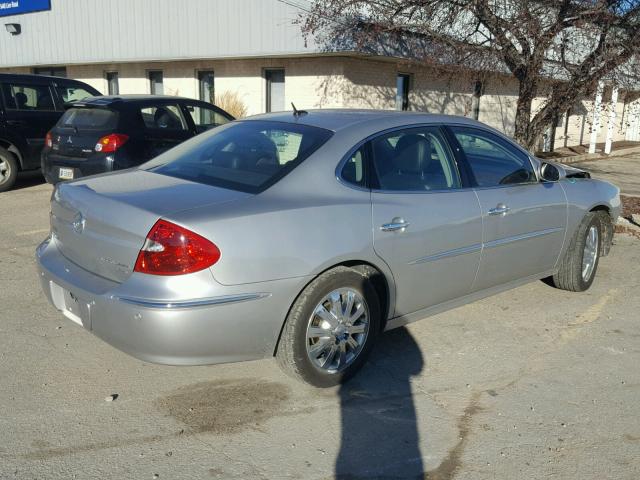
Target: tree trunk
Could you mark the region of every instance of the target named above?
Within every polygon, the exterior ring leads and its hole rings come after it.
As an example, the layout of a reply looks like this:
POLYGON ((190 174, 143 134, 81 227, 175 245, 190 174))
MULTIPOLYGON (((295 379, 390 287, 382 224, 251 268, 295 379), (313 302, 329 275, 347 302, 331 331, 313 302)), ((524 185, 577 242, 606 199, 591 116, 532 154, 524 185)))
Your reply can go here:
POLYGON ((526 71, 515 73, 519 81, 519 94, 516 109, 514 139, 521 145, 530 150, 534 148, 537 136, 532 138, 530 130, 532 103, 537 91, 537 83, 533 76, 527 75, 526 71))

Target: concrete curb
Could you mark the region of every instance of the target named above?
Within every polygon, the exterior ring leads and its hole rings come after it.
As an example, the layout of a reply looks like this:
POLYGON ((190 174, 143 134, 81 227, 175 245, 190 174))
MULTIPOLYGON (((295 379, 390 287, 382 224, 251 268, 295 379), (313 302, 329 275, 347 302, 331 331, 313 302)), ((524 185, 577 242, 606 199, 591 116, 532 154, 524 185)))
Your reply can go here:
POLYGON ((609 158, 624 156, 630 154, 636 153, 640 153, 640 146, 635 146, 624 149, 620 149, 612 152, 608 155, 600 153, 588 154, 582 154, 566 157, 562 157, 555 159, 550 159, 550 160, 568 164, 594 160, 605 160, 609 158))

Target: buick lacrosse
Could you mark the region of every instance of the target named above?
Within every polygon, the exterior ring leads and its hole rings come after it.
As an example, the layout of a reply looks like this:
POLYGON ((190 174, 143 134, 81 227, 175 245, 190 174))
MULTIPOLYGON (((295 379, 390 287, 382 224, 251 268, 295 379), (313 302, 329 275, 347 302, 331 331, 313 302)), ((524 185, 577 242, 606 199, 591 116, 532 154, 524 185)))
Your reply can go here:
POLYGON ((58 185, 51 198, 51 234, 35 251, 43 290, 50 302, 68 318, 125 352, 146 361, 177 365, 213 364, 275 356, 285 372, 316 386, 330 386, 346 380, 362 366, 381 332, 540 278, 565 290, 584 291, 593 283, 600 257, 608 253, 620 204, 618 188, 579 170, 541 161, 492 128, 465 118, 405 112, 341 110, 323 110, 262 115, 224 125, 187 141, 139 167, 58 185))

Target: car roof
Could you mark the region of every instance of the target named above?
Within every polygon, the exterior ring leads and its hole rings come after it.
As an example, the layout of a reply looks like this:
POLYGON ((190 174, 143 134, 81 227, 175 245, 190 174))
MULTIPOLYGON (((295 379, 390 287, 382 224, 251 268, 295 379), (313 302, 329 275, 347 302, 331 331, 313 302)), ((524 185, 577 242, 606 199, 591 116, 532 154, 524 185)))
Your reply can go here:
POLYGON ((0 73, 0 81, 47 81, 49 82, 54 81, 57 83, 65 83, 82 85, 86 85, 84 82, 77 80, 64 77, 30 74, 22 74, 4 73, 0 73))
POLYGON ((243 120, 265 120, 299 124, 307 125, 322 128, 336 132, 357 127, 369 127, 373 130, 407 125, 432 123, 437 124, 459 124, 489 128, 484 124, 466 117, 449 115, 436 114, 414 111, 380 110, 365 109, 314 109, 301 111, 296 115, 292 111, 263 114, 250 117, 243 120))
POLYGON ((164 95, 140 94, 127 94, 125 95, 112 95, 96 97, 91 97, 75 102, 79 105, 87 105, 106 106, 117 103, 125 103, 129 104, 140 103, 145 103, 151 101, 156 101, 163 102, 180 100, 181 101, 187 101, 200 102, 197 100, 184 97, 164 95))

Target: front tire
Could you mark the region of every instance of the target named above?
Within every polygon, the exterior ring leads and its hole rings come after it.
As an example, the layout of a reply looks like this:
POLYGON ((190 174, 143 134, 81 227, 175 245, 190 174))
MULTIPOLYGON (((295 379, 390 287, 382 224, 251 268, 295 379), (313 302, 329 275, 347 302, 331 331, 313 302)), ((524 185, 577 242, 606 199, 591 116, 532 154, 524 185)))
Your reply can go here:
POLYGON ((19 166, 15 157, 12 153, 1 147, 0 148, 0 192, 4 192, 12 188, 15 183, 17 176, 19 166))
POLYGON ((591 285, 595 277, 603 244, 603 228, 601 216, 594 212, 589 212, 585 216, 573 237, 564 255, 557 273, 551 277, 551 283, 557 288, 577 292, 586 291, 591 285))
POLYGON ((380 302, 375 289, 368 278, 348 267, 337 267, 322 274, 308 285, 294 302, 286 321, 277 350, 276 357, 281 368, 292 377, 317 387, 329 387, 343 383, 357 372, 365 362, 377 338, 380 328, 381 315, 380 302))

